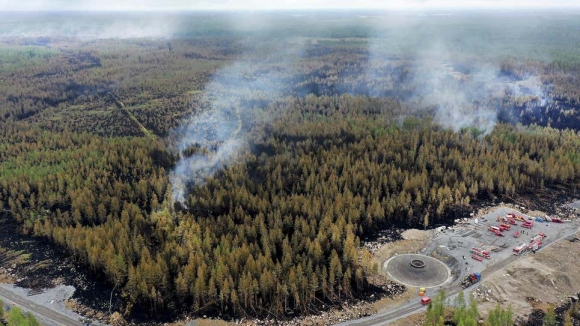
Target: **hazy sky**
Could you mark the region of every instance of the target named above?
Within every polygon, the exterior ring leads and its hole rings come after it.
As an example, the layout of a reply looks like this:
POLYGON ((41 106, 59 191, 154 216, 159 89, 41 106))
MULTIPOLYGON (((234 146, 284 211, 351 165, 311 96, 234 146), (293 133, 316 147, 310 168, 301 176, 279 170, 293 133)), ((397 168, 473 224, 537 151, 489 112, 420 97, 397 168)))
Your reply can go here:
POLYGON ((550 7, 575 7, 580 8, 580 0, 381 0, 237 0, 0 0, 0 11, 23 10, 164 10, 201 10, 214 9, 237 10, 244 9, 248 10, 273 9, 317 9, 321 8, 370 9, 445 9, 454 8, 458 9, 479 8, 515 8, 550 7))

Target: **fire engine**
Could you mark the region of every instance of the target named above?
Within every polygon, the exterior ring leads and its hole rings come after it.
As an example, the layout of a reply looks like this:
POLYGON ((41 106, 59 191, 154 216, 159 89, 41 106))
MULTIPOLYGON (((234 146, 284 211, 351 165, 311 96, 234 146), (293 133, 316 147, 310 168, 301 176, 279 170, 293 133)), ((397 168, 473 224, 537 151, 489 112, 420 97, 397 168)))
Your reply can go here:
POLYGON ((513 253, 514 255, 518 255, 528 250, 529 248, 528 244, 524 243, 521 243, 521 244, 513 248, 513 253))
POLYGON ((471 253, 487 259, 490 259, 490 254, 488 251, 478 248, 474 247, 471 249, 471 253))

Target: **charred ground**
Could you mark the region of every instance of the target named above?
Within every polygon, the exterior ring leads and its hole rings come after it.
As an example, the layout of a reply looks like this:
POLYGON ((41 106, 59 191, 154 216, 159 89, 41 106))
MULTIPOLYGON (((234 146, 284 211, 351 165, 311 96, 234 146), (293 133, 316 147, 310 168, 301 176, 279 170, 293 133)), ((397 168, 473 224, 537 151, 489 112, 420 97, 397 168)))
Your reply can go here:
MULTIPOLYGON (((15 285, 29 289, 29 295, 36 295, 58 285, 71 285, 75 287, 76 291, 71 299, 96 312, 105 312, 109 310, 109 302, 113 289, 106 281, 102 274, 87 270, 82 262, 76 261, 73 256, 52 243, 40 238, 19 234, 17 225, 13 224, 10 214, 0 214, 0 248, 9 252, 20 252, 28 257, 23 261, 15 261, 8 259, 0 259, 0 268, 15 280, 15 285)), ((123 304, 118 291, 113 297, 111 308, 115 311, 120 309, 123 304)))
MULTIPOLYGON (((3 38, 0 90, 8 96, 1 98, 0 208, 9 212, 18 230, 65 248, 72 260, 97 274, 121 292, 122 311, 126 316, 154 319, 161 315, 171 318, 182 314, 228 316, 262 316, 281 319, 314 312, 382 290, 367 279, 375 271, 357 259, 360 242, 393 227, 427 227, 449 223, 481 201, 539 196, 556 189, 575 191, 580 171, 578 127, 578 61, 566 56, 575 37, 558 25, 515 46, 509 37, 470 43, 472 35, 504 35, 485 17, 478 17, 483 25, 468 25, 473 18, 459 15, 445 21, 413 19, 421 27, 364 24, 354 29, 310 18, 276 17, 269 32, 240 30, 202 15, 167 40, 147 38, 125 39, 58 37, 22 38, 9 34, 3 38), (191 158, 218 162, 204 165, 199 178, 187 180, 182 204, 175 206, 172 178, 180 161, 191 158), (532 42, 538 52, 554 54, 552 59, 528 55, 532 42), (187 124, 215 111, 203 126, 187 124), (563 35, 571 42, 550 43, 546 40, 563 35), (233 138, 235 155, 223 151, 233 138), (440 39, 431 43, 432 29, 440 32, 440 39), (471 27, 458 32, 450 22, 471 27), (192 134, 202 140, 186 142, 192 134)), ((529 17, 516 16, 503 21, 525 31, 529 17)), ((38 272, 29 285, 46 285, 38 272)), ((557 18, 578 25, 575 19, 563 14, 557 18)), ((361 21, 347 15, 348 26, 361 21)))

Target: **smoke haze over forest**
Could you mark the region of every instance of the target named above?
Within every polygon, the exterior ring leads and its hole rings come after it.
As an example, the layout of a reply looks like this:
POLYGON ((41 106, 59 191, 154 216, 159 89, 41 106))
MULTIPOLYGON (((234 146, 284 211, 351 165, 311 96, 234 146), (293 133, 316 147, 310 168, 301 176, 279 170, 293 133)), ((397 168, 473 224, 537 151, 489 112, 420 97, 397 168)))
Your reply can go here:
MULTIPOLYGON (((283 42, 274 46, 258 45, 251 51, 255 54, 261 52, 265 53, 259 61, 248 60, 246 54, 238 61, 220 70, 205 87, 203 101, 208 103, 209 108, 197 116, 193 116, 176 130, 177 147, 181 152, 194 146, 198 151, 192 155, 182 158, 177 164, 171 177, 174 200, 183 203, 188 184, 195 180, 198 185, 203 184, 204 180, 226 164, 230 164, 243 146, 244 133, 242 129, 255 121, 248 121, 248 116, 252 114, 248 105, 243 102, 251 96, 261 96, 263 106, 283 95, 283 91, 289 86, 284 82, 296 73, 295 69, 297 60, 301 57, 304 45, 299 42, 283 42)), ((261 122, 267 121, 269 114, 265 109, 259 118, 261 122)))
MULTIPOLYGON (((497 101, 488 100, 509 96, 513 98, 529 96, 543 102, 549 101, 548 86, 532 71, 523 71, 517 76, 506 74, 499 65, 501 58, 517 53, 534 56, 543 61, 552 61, 553 52, 536 47, 534 38, 539 36, 534 31, 540 29, 556 34, 568 33, 572 39, 579 36, 559 25, 554 27, 554 20, 542 13, 528 12, 479 13, 455 11, 449 14, 395 13, 364 11, 314 11, 305 13, 295 12, 218 13, 212 12, 166 13, 1 13, 4 19, 0 27, 0 39, 27 38, 34 42, 50 42, 61 37, 85 40, 126 39, 145 39, 182 40, 226 35, 233 36, 239 53, 213 73, 203 91, 204 102, 208 103, 208 110, 187 118, 174 132, 177 149, 181 152, 195 148, 200 151, 180 159, 171 176, 174 200, 184 201, 186 188, 195 180, 200 185, 204 179, 232 160, 243 146, 244 132, 242 126, 247 127, 247 108, 242 103, 249 92, 261 92, 269 102, 282 95, 289 95, 291 90, 307 79, 295 68, 306 62, 305 51, 319 48, 318 42, 329 42, 341 38, 353 38, 364 52, 359 63, 365 67, 361 70, 332 72, 322 84, 337 83, 332 90, 305 87, 298 92, 303 96, 311 92, 327 94, 363 94, 374 97, 390 96, 406 102, 416 111, 431 109, 434 120, 444 127, 456 130, 475 126, 484 134, 490 133, 498 120, 497 101), (523 38, 530 43, 515 42, 523 38)), ((556 18, 574 19, 574 14, 555 13, 556 18)))
POLYGON ((118 10, 126 11, 137 10, 263 10, 290 9, 381 9, 385 10, 412 9, 416 10, 443 9, 522 8, 546 8, 569 7, 579 7, 580 5, 574 1, 568 0, 556 0, 552 1, 540 0, 519 1, 515 0, 498 1, 494 0, 473 0, 469 1, 449 0, 399 0, 383 1, 357 0, 353 1, 341 0, 320 0, 308 1, 304 0, 294 1, 287 0, 279 1, 253 0, 249 1, 237 0, 222 0, 218 1, 202 0, 193 1, 181 0, 162 1, 156 0, 139 1, 135 0, 82 0, 78 1, 62 0, 33 0, 17 1, 1 0, 0 8, 7 11, 12 10, 118 10))
POLYGON ((286 320, 324 313, 330 307, 341 307, 390 296, 388 283, 377 277, 373 259, 362 251, 365 244, 405 228, 427 229, 450 224, 491 202, 521 202, 531 210, 550 206, 555 198, 580 186, 580 9, 552 9, 576 3, 564 1, 387 1, 226 1, 78 0, 0 2, 0 92, 0 186, 0 230, 42 238, 42 244, 53 243, 65 258, 107 284, 105 300, 87 296, 79 302, 107 315, 113 310, 133 324, 170 322, 186 316, 235 320, 261 318, 286 320), (107 306, 112 297, 118 300, 112 309, 107 306), (316 9, 333 4, 334 10, 316 9))
MULTIPOLYGON (((515 98, 528 96, 545 103, 550 96, 546 93, 549 86, 543 84, 534 71, 526 71, 518 76, 507 76, 497 61, 467 60, 456 51, 469 53, 471 40, 466 39, 468 46, 457 45, 454 31, 443 28, 430 37, 426 37, 424 27, 433 23, 421 17, 396 16, 396 20, 380 19, 368 25, 368 33, 374 36, 368 39, 365 69, 358 73, 353 73, 345 79, 361 81, 356 86, 370 96, 377 97, 384 96, 382 88, 386 79, 392 84, 396 79, 406 84, 407 89, 399 93, 395 92, 390 95, 404 101, 417 110, 428 108, 433 109, 433 119, 442 126, 456 131, 466 128, 476 128, 484 135, 490 133, 498 121, 498 101, 507 96, 515 98), (414 35, 421 43, 409 43, 401 50, 401 45, 389 40, 398 29, 412 34, 416 30, 418 35, 414 35), (407 56, 407 73, 392 71, 392 60, 398 57, 400 50, 407 56)), ((270 102, 295 86, 289 83, 296 78, 281 78, 280 73, 301 78, 293 67, 300 65, 306 44, 298 44, 286 35, 276 39, 278 25, 271 21, 252 23, 247 19, 240 18, 241 24, 236 24, 235 17, 229 16, 229 22, 239 30, 250 30, 272 38, 270 47, 252 49, 252 56, 261 59, 248 61, 245 54, 216 73, 206 87, 204 93, 205 101, 209 102, 209 109, 198 116, 193 116, 176 130, 177 146, 182 154, 193 147, 194 155, 182 156, 172 175, 173 199, 185 203, 185 191, 194 183, 200 185, 204 180, 226 164, 229 164, 243 146, 244 133, 241 125, 248 127, 246 119, 249 109, 241 103, 248 93, 259 92, 270 102), (276 68, 272 68, 272 58, 276 58, 276 68)), ((340 86, 329 94, 354 93, 355 85, 340 82, 341 78, 336 79, 340 86)), ((352 19, 352 15, 338 16, 344 19, 352 19)), ((302 95, 315 91, 306 89, 302 95)), ((304 17, 285 17, 300 20, 304 17)), ((492 58, 494 53, 486 53, 492 58)))

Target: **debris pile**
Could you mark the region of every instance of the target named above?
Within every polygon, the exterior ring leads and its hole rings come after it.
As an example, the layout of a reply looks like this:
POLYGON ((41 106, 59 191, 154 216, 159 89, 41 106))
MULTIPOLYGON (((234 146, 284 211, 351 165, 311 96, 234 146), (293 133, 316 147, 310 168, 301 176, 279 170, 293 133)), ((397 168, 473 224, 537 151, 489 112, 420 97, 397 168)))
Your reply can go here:
POLYGON ((578 218, 580 213, 580 210, 575 208, 568 204, 563 204, 565 205, 556 206, 555 209, 554 215, 564 220, 573 220, 578 218))
POLYGON ((90 320, 96 320, 102 322, 109 322, 110 324, 109 318, 105 313, 101 311, 97 311, 86 306, 78 302, 77 300, 72 299, 65 302, 65 306, 75 312, 81 315, 86 317, 87 321, 90 320))
POLYGON ((263 319, 242 320, 235 323, 238 324, 251 326, 264 325, 278 325, 282 326, 301 325, 314 325, 318 326, 327 325, 332 325, 351 320, 365 317, 376 313, 375 309, 372 304, 373 302, 383 298, 396 296, 405 292, 406 286, 394 282, 381 275, 377 275, 369 279, 369 281, 376 291, 368 296, 368 300, 356 299, 358 300, 345 300, 340 305, 329 307, 320 307, 326 310, 316 315, 298 317, 290 320, 284 321, 269 318, 263 319))
POLYGON ((401 230, 396 229, 392 228, 392 229, 383 230, 371 236, 367 236, 362 239, 363 247, 373 254, 377 252, 384 244, 400 240, 402 239, 401 234, 401 230))
POLYGON ((492 289, 488 288, 483 285, 479 285, 472 293, 475 299, 479 302, 485 302, 496 301, 496 299, 493 295, 492 293, 492 289))
POLYGON ((9 284, 16 282, 16 275, 14 274, 14 270, 11 268, 5 268, 2 266, 0 266, 0 283, 4 283, 9 284))
MULTIPOLYGON (((564 304, 559 306, 554 309, 557 321, 563 322, 565 315, 568 314, 571 316, 570 320, 573 326, 580 326, 580 304, 578 304, 576 299, 576 301, 572 300, 569 301, 564 304)), ((534 309, 530 315, 525 318, 518 318, 515 323, 515 325, 522 326, 542 326, 544 317, 545 317, 547 308, 543 307, 534 309)), ((535 302, 534 298, 530 298, 534 301, 535 302)), ((546 306, 547 304, 543 305, 546 306)))
POLYGON ((319 326, 326 325, 334 325, 349 320, 366 317, 371 315, 375 312, 370 305, 363 301, 358 302, 353 304, 340 310, 333 309, 320 314, 306 317, 302 317, 286 321, 282 321, 274 319, 254 319, 241 322, 242 325, 255 326, 262 325, 266 326, 271 325, 281 326, 302 325, 315 325, 319 326))

